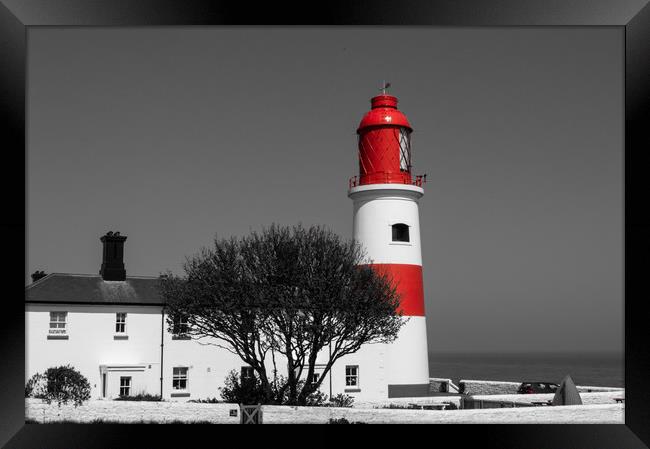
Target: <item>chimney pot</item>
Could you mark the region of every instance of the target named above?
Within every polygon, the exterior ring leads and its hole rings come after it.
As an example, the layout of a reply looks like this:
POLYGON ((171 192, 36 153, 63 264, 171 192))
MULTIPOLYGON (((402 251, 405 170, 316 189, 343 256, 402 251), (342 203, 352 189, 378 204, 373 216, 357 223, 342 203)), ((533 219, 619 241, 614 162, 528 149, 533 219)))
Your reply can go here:
POLYGON ((38 270, 31 274, 32 282, 35 282, 40 279, 46 276, 47 274, 43 271, 38 271, 38 270))

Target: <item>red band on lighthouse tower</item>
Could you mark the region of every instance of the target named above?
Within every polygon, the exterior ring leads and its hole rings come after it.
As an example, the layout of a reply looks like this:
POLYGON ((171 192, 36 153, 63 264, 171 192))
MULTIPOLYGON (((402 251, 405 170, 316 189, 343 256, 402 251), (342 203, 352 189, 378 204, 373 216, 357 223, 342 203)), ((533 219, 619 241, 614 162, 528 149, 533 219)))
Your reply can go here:
POLYGON ((393 281, 397 291, 400 296, 400 305, 399 309, 404 316, 425 316, 423 287, 422 276, 422 267, 418 265, 400 264, 373 264, 371 265, 379 274, 387 274, 393 281))

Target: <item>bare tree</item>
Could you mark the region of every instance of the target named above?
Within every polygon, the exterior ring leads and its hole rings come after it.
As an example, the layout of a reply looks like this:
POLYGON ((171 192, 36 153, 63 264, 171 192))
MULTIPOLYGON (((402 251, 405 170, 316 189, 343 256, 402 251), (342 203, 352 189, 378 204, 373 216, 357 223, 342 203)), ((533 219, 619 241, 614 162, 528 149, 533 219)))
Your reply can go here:
POLYGON ((353 241, 344 241, 337 235, 322 227, 284 227, 274 225, 260 232, 238 239, 215 239, 214 248, 204 249, 184 263, 185 277, 169 275, 161 277, 161 289, 168 313, 168 324, 172 330, 175 317, 183 316, 187 321, 187 334, 196 339, 208 338, 215 344, 236 354, 254 369, 264 389, 267 402, 277 402, 284 396, 289 404, 305 404, 307 397, 317 390, 334 363, 343 356, 356 352, 365 344, 391 342, 396 338, 403 321, 398 311, 399 297, 392 279, 373 270, 368 264, 361 247, 353 241), (312 379, 318 354, 331 348, 331 353, 319 379, 314 383, 302 379, 312 379), (287 377, 278 375, 277 364, 281 357, 286 364, 287 377), (267 373, 267 362, 273 365, 273 373, 267 373))

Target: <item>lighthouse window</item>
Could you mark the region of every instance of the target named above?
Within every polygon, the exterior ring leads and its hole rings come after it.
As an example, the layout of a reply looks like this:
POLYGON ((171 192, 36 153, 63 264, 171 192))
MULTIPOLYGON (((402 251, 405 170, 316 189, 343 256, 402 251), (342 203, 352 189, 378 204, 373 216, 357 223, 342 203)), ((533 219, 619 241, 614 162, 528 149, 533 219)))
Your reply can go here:
POLYGON ((410 131, 405 128, 400 128, 399 132, 400 160, 400 171, 409 171, 411 166, 410 147, 410 131))
POLYGON ((392 225, 392 241, 397 242, 409 242, 409 226, 403 223, 400 223, 392 225))

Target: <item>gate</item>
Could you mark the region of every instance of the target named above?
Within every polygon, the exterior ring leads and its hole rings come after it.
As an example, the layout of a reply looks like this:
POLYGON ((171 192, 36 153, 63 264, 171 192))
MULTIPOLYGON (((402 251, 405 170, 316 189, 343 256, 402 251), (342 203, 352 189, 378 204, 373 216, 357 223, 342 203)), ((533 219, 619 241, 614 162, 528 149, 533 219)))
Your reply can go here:
POLYGON ((263 424, 262 415, 262 408, 261 404, 253 405, 246 405, 240 404, 240 424, 263 424))

